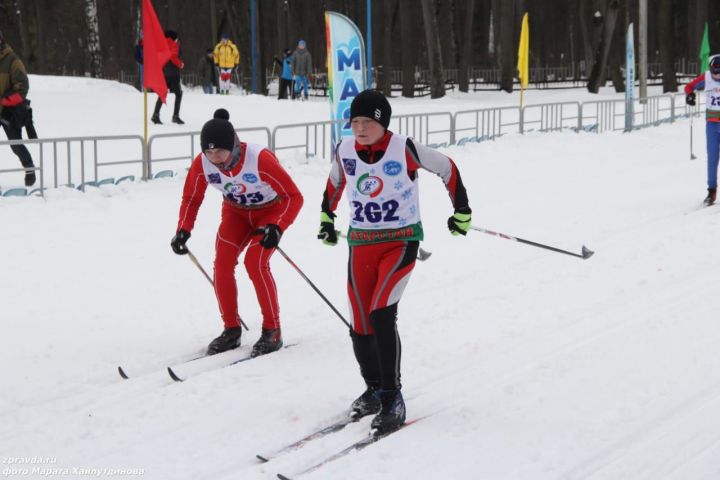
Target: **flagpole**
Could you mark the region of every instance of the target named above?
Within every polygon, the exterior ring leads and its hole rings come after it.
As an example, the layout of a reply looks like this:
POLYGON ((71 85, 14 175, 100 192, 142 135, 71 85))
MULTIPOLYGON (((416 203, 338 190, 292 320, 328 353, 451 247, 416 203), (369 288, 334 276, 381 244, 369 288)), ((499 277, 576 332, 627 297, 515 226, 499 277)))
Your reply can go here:
POLYGON ((147 153, 148 139, 148 97, 147 88, 143 87, 144 109, 144 131, 143 154, 144 158, 143 165, 143 175, 147 180, 148 174, 148 157, 147 153))

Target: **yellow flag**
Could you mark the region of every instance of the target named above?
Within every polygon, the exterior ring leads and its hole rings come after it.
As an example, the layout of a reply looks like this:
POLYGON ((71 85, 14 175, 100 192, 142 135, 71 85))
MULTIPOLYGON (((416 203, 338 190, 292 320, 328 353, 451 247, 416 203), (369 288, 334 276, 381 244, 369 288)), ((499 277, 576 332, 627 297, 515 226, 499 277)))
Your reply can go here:
POLYGON ((520 38, 518 52, 518 64, 517 62, 518 77, 522 88, 526 88, 529 81, 529 32, 528 13, 525 13, 523 17, 520 38))

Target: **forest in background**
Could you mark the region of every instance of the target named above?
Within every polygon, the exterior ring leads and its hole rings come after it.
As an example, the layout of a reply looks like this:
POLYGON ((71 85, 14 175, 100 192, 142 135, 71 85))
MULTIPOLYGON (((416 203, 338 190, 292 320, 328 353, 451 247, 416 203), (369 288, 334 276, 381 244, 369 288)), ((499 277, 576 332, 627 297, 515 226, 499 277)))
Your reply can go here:
MULTIPOLYGON (((588 73, 597 62, 598 83, 610 78, 619 90, 622 85, 621 69, 624 65, 624 38, 628 23, 633 22, 637 47, 639 0, 372 0, 372 54, 378 86, 388 92, 393 70, 403 72, 403 95, 412 96, 414 73, 419 69, 431 71, 433 97, 442 95, 447 69, 457 69, 459 87, 466 90, 471 68, 498 68, 500 89, 512 91, 521 17, 527 11, 530 19, 530 67, 558 67, 575 63, 588 73), (602 56, 603 44, 609 51, 602 56)), ((0 0, 0 29, 31 73, 115 78, 120 72, 135 72, 134 48, 140 33, 141 0, 0 0)), ((163 28, 177 30, 186 67, 193 70, 207 48, 213 47, 223 33, 228 33, 240 50, 242 78, 251 76, 250 3, 255 2, 259 85, 266 85, 273 58, 304 39, 313 57, 314 68, 322 72, 326 66, 324 11, 331 10, 344 14, 354 21, 364 35, 367 31, 366 0, 152 0, 163 28)), ((648 0, 648 61, 661 64, 664 90, 676 90, 676 75, 678 70, 678 65, 696 65, 705 22, 709 24, 711 53, 720 45, 720 2, 708 0, 648 0)))

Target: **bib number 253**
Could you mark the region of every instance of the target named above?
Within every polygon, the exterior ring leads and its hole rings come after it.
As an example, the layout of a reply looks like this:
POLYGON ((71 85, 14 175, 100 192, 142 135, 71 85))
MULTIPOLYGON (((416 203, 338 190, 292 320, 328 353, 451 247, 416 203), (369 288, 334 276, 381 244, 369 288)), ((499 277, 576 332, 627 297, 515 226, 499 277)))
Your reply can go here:
POLYGON ((368 202, 364 204, 358 201, 353 201, 352 203, 354 210, 353 221, 360 222, 378 223, 381 221, 387 222, 399 220, 399 217, 395 215, 399 205, 396 200, 389 200, 381 204, 374 202, 368 202))

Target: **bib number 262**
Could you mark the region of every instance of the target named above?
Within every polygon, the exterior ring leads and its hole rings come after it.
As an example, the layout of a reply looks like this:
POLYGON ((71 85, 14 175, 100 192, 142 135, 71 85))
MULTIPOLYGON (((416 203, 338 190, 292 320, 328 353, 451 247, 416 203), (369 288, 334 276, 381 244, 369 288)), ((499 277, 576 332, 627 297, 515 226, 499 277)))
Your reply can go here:
POLYGON ((395 200, 390 200, 380 204, 373 202, 368 202, 364 204, 358 201, 353 201, 354 214, 353 221, 360 222, 378 223, 381 221, 387 222, 399 220, 399 216, 394 215, 399 207, 399 203, 395 200))

